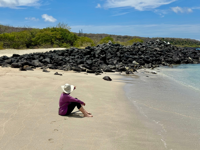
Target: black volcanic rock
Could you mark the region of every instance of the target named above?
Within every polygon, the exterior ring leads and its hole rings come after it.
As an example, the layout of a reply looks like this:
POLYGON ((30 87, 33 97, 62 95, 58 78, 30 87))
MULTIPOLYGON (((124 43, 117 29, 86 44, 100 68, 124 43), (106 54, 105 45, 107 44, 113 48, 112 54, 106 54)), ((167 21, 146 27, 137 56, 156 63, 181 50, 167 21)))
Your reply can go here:
POLYGON ((36 67, 41 67, 42 65, 42 63, 38 60, 32 60, 32 65, 36 67))
POLYGON ((95 72, 95 75, 101 75, 101 73, 99 72, 95 72))
POLYGON ((6 64, 11 64, 12 63, 12 59, 8 59, 4 61, 6 64))
POLYGON ((12 63, 11 66, 13 68, 20 68, 21 66, 21 64, 19 63, 12 63))
POLYGON ((28 65, 23 66, 23 69, 28 70, 29 70, 33 71, 32 67, 28 65))
POLYGON ((20 55, 18 54, 13 54, 12 57, 20 57, 20 55))
POLYGON ((25 68, 21 67, 18 69, 21 71, 27 71, 25 68))
POLYGON ((94 47, 87 47, 84 49, 72 48, 64 50, 55 50, 43 53, 36 53, 26 54, 22 55, 14 54, 10 57, 4 56, 0 57, 0 66, 4 67, 21 68, 21 70, 26 70, 29 68, 31 69, 39 67, 52 69, 57 69, 61 70, 68 71, 72 70, 78 72, 96 73, 109 72, 126 72, 126 74, 131 74, 141 68, 152 68, 152 69, 161 65, 168 66, 175 64, 189 64, 187 63, 195 64, 200 63, 200 51, 192 48, 182 48, 174 46, 167 42, 158 40, 154 41, 149 41, 143 44, 141 43, 135 43, 130 46, 123 46, 119 44, 113 44, 110 42, 106 44, 101 44, 94 47), (25 66, 30 66, 27 68, 22 68, 25 66))
POLYGON ((107 81, 112 81, 112 79, 108 76, 103 77, 103 79, 107 81))
POLYGON ((62 76, 62 74, 60 74, 57 72, 55 73, 54 74, 54 75, 58 75, 62 76))
POLYGON ((45 69, 43 69, 43 72, 51 72, 45 69))

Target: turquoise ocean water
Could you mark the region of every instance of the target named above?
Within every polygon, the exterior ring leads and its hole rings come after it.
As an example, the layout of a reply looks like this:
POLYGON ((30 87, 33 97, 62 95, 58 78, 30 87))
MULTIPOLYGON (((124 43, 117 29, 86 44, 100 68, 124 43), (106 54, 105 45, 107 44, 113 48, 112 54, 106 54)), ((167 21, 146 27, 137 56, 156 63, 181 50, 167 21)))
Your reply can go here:
POLYGON ((199 90, 200 92, 200 64, 185 64, 181 65, 175 66, 172 68, 166 68, 162 70, 162 73, 176 82, 177 82, 183 85, 193 89, 195 90, 199 90))

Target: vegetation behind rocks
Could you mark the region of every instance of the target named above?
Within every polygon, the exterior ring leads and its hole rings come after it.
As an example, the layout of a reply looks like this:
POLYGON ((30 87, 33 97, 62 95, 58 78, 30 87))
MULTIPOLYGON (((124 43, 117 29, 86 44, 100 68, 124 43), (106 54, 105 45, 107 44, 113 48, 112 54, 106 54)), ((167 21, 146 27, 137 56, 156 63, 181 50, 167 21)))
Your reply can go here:
POLYGON ((87 37, 77 37, 79 38, 75 41, 74 46, 77 47, 84 47, 91 46, 95 46, 94 41, 91 39, 87 37))
POLYGON ((75 41, 77 41, 78 37, 78 36, 71 32, 67 29, 55 27, 48 27, 50 28, 25 30, 17 32, 5 33, 0 34, 0 49, 5 48, 23 49, 26 48, 41 48, 60 47, 69 47, 74 45, 75 41))
POLYGON ((115 43, 114 39, 112 37, 108 36, 103 38, 99 41, 99 44, 108 43, 110 41, 113 43, 115 43))
MULTIPOLYGON (((200 41, 194 39, 174 38, 169 38, 157 37, 153 38, 145 37, 134 36, 130 36, 124 35, 126 36, 118 35, 101 34, 99 34, 77 33, 75 33, 76 35, 81 36, 87 37, 91 38, 94 42, 96 45, 102 39, 109 36, 109 37, 113 38, 113 40, 117 43, 119 43, 126 46, 130 44, 131 43, 127 42, 133 39, 139 39, 143 41, 144 44, 150 40, 156 40, 158 39, 162 41, 166 41, 171 43, 173 45, 180 47, 200 47, 200 41)), ((131 46, 133 44, 132 42, 131 46)))
POLYGON ((88 34, 80 32, 78 33, 74 33, 69 30, 71 29, 67 24, 61 23, 60 23, 55 27, 50 27, 42 29, 37 29, 25 27, 19 28, 21 27, 16 27, 0 25, 0 49, 12 48, 16 49, 37 48, 63 47, 67 48, 72 46, 79 47, 96 46, 96 45, 104 43, 108 43, 108 41, 111 41, 112 43, 116 43, 127 46, 137 42, 144 43, 145 43, 150 40, 154 40, 158 39, 162 41, 166 41, 171 43, 173 45, 181 47, 200 47, 200 41, 191 39, 171 38, 153 38, 133 36, 110 35, 108 34, 88 34))

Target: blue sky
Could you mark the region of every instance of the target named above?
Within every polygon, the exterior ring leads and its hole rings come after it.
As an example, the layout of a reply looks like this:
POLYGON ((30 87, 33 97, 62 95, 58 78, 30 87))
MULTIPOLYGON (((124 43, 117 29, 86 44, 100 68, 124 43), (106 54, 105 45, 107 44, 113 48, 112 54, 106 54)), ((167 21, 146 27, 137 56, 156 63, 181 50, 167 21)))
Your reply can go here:
POLYGON ((0 24, 24 27, 22 26, 41 28, 55 26, 60 22, 68 24, 73 32, 78 32, 82 29, 84 33, 103 33, 119 35, 124 35, 148 37, 170 37, 185 38, 200 39, 200 0, 0 0, 0 24))

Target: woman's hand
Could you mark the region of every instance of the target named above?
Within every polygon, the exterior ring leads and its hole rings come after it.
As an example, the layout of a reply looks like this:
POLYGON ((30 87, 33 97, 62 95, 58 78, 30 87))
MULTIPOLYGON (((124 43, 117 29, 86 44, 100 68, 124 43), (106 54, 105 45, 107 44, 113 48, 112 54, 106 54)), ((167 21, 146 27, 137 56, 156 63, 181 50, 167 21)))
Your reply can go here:
POLYGON ((86 103, 85 105, 84 101, 82 105, 84 105, 85 107, 86 103))

